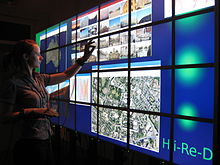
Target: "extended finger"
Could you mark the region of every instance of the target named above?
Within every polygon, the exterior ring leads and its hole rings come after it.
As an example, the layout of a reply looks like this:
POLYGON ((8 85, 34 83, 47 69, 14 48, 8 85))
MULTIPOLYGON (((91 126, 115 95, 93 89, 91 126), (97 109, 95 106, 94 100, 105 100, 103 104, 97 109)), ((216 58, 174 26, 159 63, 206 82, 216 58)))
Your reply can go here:
POLYGON ((94 39, 90 39, 87 43, 87 44, 91 44, 95 42, 95 41, 92 40, 94 39))
POLYGON ((90 48, 90 52, 93 52, 96 47, 97 46, 90 46, 91 50, 90 48))

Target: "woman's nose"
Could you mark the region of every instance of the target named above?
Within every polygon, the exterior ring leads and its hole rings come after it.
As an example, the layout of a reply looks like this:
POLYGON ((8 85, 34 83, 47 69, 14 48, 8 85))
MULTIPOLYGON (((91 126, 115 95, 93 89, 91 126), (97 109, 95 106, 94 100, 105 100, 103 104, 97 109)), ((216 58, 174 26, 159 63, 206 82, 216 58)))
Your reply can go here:
POLYGON ((43 60, 43 56, 39 56, 39 60, 42 61, 43 60))

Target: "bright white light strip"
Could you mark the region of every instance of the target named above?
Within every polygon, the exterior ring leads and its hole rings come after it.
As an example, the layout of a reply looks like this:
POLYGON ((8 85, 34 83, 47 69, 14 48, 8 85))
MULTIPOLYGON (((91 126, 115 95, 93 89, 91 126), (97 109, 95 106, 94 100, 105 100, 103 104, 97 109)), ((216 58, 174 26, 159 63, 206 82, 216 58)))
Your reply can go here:
POLYGON ((60 28, 60 32, 64 32, 67 31, 67 25, 62 26, 60 28))
POLYGON ((55 35, 59 34, 59 28, 55 28, 57 29, 51 31, 47 33, 47 38, 48 38, 55 35))
MULTIPOLYGON (((182 14, 188 12, 194 11, 200 9, 207 8, 205 7, 210 7, 215 5, 215 0, 176 0, 175 3, 175 15, 182 14)), ((172 0, 165 0, 164 3, 164 17, 171 17, 172 15, 172 0)))

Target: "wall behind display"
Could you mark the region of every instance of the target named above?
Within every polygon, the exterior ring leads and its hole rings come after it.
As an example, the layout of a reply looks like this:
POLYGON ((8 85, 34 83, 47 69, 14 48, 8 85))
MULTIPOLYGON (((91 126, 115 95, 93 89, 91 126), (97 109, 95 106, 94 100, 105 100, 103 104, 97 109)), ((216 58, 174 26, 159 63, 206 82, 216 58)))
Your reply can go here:
MULTIPOLYGON (((103 0, 92 0, 94 1, 88 0, 74 0, 76 1, 70 0, 65 0, 65 2, 61 2, 58 0, 39 1, 33 0, 13 0, 12 2, 8 3, 4 2, 0 2, 0 21, 2 21, 21 24, 25 24, 31 26, 31 38, 35 39, 35 33, 40 31, 45 28, 55 24, 70 17, 75 14, 86 10, 96 5, 102 1, 103 3, 103 0)), ((0 40, 2 40, 1 37, 0 40)))

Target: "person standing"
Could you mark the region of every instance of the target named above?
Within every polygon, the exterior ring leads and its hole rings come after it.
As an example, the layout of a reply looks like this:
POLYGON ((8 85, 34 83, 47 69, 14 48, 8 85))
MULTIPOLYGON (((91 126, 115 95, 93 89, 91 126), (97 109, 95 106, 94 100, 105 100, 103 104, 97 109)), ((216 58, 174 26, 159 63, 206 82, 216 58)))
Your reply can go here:
POLYGON ((49 107, 49 95, 45 87, 49 85, 53 85, 61 83, 77 74, 87 60, 88 60, 95 48, 92 41, 87 42, 84 51, 84 56, 76 60, 76 63, 64 71, 64 72, 52 74, 43 74, 35 72, 35 68, 39 68, 43 58, 40 53, 40 48, 34 40, 27 39, 18 42, 15 46, 12 52, 8 57, 9 65, 10 71, 10 78, 6 80, 3 79, 2 85, 0 91, 0 123, 14 122, 16 127, 19 127, 19 137, 14 146, 13 152, 14 160, 17 165, 24 165, 28 164, 35 165, 42 165, 51 164, 51 155, 52 153, 50 139, 52 132, 49 119, 48 117, 55 117, 59 116, 55 109, 49 107))

